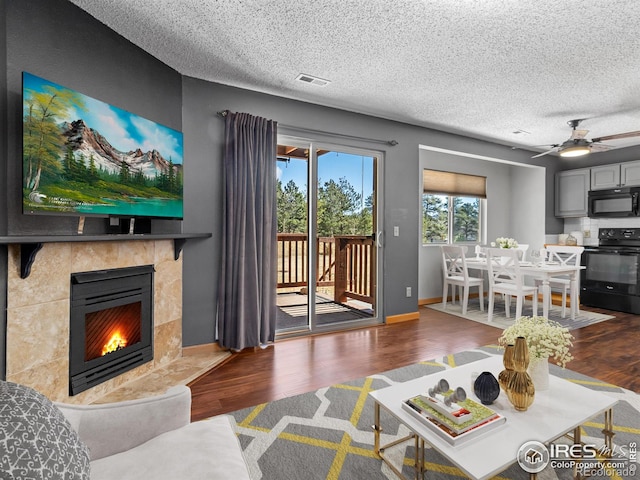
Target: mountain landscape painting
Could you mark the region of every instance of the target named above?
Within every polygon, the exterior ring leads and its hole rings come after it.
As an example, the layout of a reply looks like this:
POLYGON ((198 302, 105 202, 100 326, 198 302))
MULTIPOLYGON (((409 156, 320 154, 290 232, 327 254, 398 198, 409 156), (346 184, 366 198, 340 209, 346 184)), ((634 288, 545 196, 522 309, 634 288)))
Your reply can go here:
POLYGON ((41 213, 130 217, 150 217, 183 218, 183 142, 182 133, 29 73, 23 71, 23 213, 41 213))

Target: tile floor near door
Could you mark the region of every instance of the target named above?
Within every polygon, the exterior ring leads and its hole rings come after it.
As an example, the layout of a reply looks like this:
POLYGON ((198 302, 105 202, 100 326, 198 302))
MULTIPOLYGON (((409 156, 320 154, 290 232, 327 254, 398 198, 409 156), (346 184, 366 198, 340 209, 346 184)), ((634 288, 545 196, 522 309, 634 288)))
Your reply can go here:
POLYGON ((187 384, 219 365, 232 354, 227 351, 222 351, 212 346, 206 346, 201 348, 186 350, 181 357, 161 368, 155 369, 143 376, 124 385, 94 402, 99 404, 143 398, 164 393, 168 389, 174 386, 187 384))

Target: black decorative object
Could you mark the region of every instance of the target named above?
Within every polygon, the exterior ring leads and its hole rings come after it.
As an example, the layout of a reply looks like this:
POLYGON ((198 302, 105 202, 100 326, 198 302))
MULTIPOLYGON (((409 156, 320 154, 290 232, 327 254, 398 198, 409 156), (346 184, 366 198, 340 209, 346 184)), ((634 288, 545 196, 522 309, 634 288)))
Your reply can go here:
POLYGON ((476 379, 474 383, 474 393, 480 400, 483 405, 490 405, 499 396, 500 390, 500 386, 498 380, 489 372, 484 371, 476 379))

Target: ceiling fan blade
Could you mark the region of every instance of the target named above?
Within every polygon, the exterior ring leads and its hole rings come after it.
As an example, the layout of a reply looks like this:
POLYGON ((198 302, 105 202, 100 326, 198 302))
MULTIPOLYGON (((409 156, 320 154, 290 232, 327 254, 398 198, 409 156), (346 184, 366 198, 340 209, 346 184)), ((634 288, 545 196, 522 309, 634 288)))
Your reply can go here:
POLYGON ((602 144, 592 144, 590 147, 592 152, 598 152, 607 151, 614 147, 611 147, 613 146, 602 144))
POLYGON ((555 147, 550 150, 544 152, 533 156, 530 158, 537 158, 551 153, 555 151, 556 149, 556 147, 555 147))
POLYGON ((588 134, 589 130, 579 130, 575 129, 577 130, 573 130, 570 138, 571 140, 578 139, 582 139, 588 134))
POLYGON ((592 142, 599 142, 609 140, 619 139, 640 136, 640 130, 636 131, 629 132, 594 138, 593 137, 592 142))

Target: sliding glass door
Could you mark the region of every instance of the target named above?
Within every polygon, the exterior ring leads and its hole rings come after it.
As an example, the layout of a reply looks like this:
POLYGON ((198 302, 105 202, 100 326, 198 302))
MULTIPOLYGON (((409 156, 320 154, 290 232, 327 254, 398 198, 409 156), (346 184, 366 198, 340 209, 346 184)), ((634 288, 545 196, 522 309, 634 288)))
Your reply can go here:
POLYGON ((280 137, 278 148, 278 175, 277 190, 278 212, 278 310, 277 331, 280 336, 350 328, 357 325, 377 323, 380 309, 379 276, 380 256, 378 226, 380 207, 377 196, 379 185, 377 172, 381 162, 381 153, 280 137))

